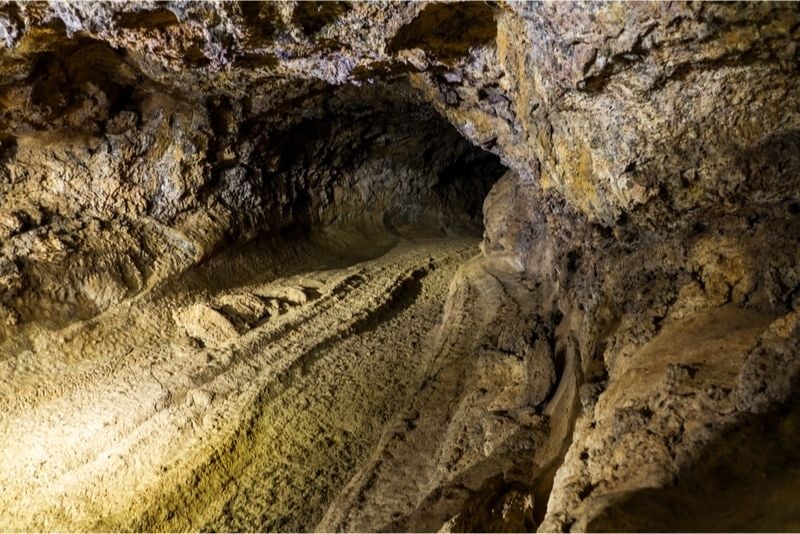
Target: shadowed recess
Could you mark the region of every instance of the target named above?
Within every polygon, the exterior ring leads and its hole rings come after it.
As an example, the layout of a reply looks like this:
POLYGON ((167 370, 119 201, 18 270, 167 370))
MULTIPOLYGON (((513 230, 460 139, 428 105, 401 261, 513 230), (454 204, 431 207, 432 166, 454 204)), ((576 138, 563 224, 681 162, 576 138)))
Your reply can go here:
POLYGON ((411 22, 400 29, 388 45, 388 52, 393 53, 406 49, 418 48, 443 61, 453 60, 468 54, 471 48, 488 44, 495 39, 497 30, 492 9, 483 2, 429 4, 411 22))
POLYGON ((800 496, 800 404, 796 404, 761 416, 752 416, 723 433, 705 447, 696 460, 678 473, 673 484, 657 489, 646 489, 630 494, 606 508, 588 524, 588 532, 682 532, 695 531, 718 532, 797 532, 800 528, 800 508, 785 505, 800 496))

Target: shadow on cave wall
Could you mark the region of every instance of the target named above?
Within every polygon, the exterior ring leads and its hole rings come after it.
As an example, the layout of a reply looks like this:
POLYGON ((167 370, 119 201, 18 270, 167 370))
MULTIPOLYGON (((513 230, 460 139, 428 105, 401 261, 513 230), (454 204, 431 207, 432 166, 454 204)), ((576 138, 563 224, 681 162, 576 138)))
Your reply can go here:
POLYGON ((492 42, 496 37, 497 29, 492 8, 484 2, 462 2, 455 3, 429 4, 409 23, 400 29, 389 44, 387 50, 391 53, 396 53, 403 49, 420 48, 442 61, 451 61, 469 53, 470 48, 492 42))
POLYGON ((722 434, 704 450, 695 462, 681 471, 673 485, 665 488, 642 490, 611 506, 588 524, 587 531, 608 532, 628 531, 697 532, 776 532, 800 530, 800 508, 797 501, 800 496, 800 401, 796 401, 792 406, 759 416, 751 416, 722 434))
POLYGON ((736 193, 740 198, 735 199, 746 205, 756 200, 760 202, 776 202, 797 201, 797 195, 800 190, 800 130, 794 129, 768 136, 761 142, 753 146, 740 148, 736 158, 736 167, 744 178, 736 193))

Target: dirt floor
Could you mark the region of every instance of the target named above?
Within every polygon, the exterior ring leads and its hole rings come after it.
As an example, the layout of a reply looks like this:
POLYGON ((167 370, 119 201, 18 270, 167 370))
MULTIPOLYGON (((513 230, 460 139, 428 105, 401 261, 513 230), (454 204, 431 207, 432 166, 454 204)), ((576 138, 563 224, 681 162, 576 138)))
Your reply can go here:
POLYGON ((399 417, 440 356, 435 349, 452 328, 464 328, 456 318, 440 329, 443 307, 457 267, 478 253, 478 239, 445 238, 410 241, 342 232, 305 240, 280 239, 247 244, 225 252, 161 286, 119 304, 99 316, 52 331, 34 324, 4 345, 0 363, 0 511, 2 530, 313 530, 329 506, 376 447, 388 423, 399 417))

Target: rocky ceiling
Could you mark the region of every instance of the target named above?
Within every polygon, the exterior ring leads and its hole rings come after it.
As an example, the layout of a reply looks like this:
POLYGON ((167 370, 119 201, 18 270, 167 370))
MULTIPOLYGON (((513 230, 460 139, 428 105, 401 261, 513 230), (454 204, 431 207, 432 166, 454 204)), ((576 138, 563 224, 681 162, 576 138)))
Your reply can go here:
POLYGON ((0 449, 0 530, 450 530, 455 531, 798 530, 800 339, 800 9, 796 3, 572 2, 10 2, 0 6, 0 449))

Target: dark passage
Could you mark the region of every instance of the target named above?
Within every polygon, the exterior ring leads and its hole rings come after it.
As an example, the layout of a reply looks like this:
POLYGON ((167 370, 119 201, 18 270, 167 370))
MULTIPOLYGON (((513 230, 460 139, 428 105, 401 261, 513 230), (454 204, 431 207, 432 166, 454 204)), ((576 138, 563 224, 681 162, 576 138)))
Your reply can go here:
MULTIPOLYGON (((301 226, 312 228, 377 220, 398 234, 479 235, 482 229, 482 204, 491 186, 506 170, 497 157, 468 142, 428 104, 423 102, 407 84, 380 84, 364 86, 325 87, 319 93, 292 104, 305 110, 277 116, 255 117, 244 124, 239 133, 240 152, 248 152, 250 156, 245 167, 221 168, 219 185, 223 199, 254 226, 271 229, 301 226)), ((231 113, 220 106, 221 114, 231 113)))

